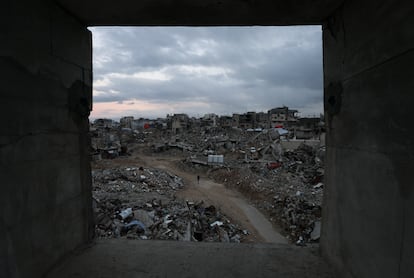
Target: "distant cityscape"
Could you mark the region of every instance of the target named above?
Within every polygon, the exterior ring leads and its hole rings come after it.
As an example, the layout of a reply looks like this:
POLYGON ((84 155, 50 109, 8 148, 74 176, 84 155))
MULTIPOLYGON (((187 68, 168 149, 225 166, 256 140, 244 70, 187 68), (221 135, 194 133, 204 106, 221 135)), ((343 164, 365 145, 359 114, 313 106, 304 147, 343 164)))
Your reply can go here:
POLYGON ((200 118, 190 117, 186 114, 182 113, 176 114, 167 114, 165 118, 150 119, 146 118, 140 118, 136 119, 132 116, 121 117, 119 122, 109 119, 97 119, 92 122, 90 127, 96 127, 121 128, 142 131, 148 129, 154 129, 169 130, 173 134, 179 134, 192 129, 204 127, 221 128, 237 128, 249 131, 259 131, 270 128, 283 128, 290 131, 291 135, 299 139, 309 139, 324 131, 324 117, 322 114, 318 117, 298 117, 299 111, 290 109, 285 106, 271 109, 266 112, 255 112, 251 111, 243 114, 234 114, 231 116, 220 116, 213 113, 207 114, 200 118))

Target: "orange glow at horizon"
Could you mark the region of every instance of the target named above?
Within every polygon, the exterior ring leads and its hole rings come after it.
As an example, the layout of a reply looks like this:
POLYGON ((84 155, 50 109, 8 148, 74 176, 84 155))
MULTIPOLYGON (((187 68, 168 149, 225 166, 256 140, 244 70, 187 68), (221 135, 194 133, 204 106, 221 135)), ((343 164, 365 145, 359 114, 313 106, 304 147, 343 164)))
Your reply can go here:
POLYGON ((121 102, 99 102, 93 104, 93 110, 91 111, 90 118, 93 119, 103 118, 118 119, 124 116, 133 116, 136 118, 151 118, 164 117, 168 114, 181 113, 190 109, 195 112, 200 111, 208 111, 210 105, 204 103, 191 101, 174 103, 155 103, 133 99, 121 102))

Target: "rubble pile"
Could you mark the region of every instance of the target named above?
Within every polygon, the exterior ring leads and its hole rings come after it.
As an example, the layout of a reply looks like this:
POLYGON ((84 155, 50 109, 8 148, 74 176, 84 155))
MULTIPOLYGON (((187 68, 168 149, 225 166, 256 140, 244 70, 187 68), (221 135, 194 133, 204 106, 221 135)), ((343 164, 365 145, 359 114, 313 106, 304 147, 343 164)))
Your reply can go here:
POLYGON ((96 170, 92 171, 93 181, 93 195, 95 203, 94 207, 96 218, 96 233, 98 237, 126 237, 132 239, 148 239, 194 241, 240 242, 247 233, 234 224, 213 206, 207 206, 202 202, 195 203, 176 199, 174 193, 183 186, 181 178, 161 170, 129 167, 112 169, 96 170))
POLYGON ((320 225, 321 211, 321 204, 317 204, 310 202, 308 196, 299 191, 298 191, 297 195, 292 196, 287 194, 282 195, 282 194, 274 196, 274 201, 272 207, 276 212, 272 212, 279 217, 278 223, 281 223, 288 235, 287 237, 299 245, 305 244, 306 242, 317 241, 320 235, 313 234, 316 225, 320 225))
MULTIPOLYGON (((96 127, 96 142, 94 150, 98 152, 113 153, 116 147, 119 154, 136 151, 148 155, 160 155, 183 158, 177 166, 182 170, 194 174, 206 174, 211 178, 241 192, 274 222, 282 228, 287 238, 299 245, 319 240, 323 191, 324 159, 325 148, 320 136, 318 141, 315 137, 306 145, 304 140, 298 140, 298 134, 293 127, 274 126, 267 128, 244 128, 232 126, 204 125, 202 122, 189 128, 183 120, 180 129, 173 125, 157 129, 152 127, 138 130, 116 127, 106 128, 96 127)), ((99 201, 97 205, 100 213, 107 216, 98 230, 101 236, 123 236, 161 239, 217 241, 236 241, 241 240, 244 233, 223 218, 218 212, 212 214, 207 207, 197 204, 181 202, 174 198, 174 192, 183 186, 179 178, 164 171, 152 169, 125 169, 94 170, 94 195, 99 201), (128 219, 117 219, 116 215, 129 207, 134 213, 128 219), (130 224, 134 228, 126 231, 123 227, 130 224), (107 195, 111 193, 117 194, 117 198, 107 195), (147 213, 151 221, 147 222, 141 219, 147 219, 147 213)))
POLYGON ((138 139, 137 133, 129 129, 125 129, 102 128, 99 127, 95 128, 90 128, 91 146, 91 152, 94 160, 107 159, 112 159, 117 157, 121 155, 128 155, 128 144, 130 144, 137 141, 138 139))
POLYGON ((318 183, 322 182, 324 173, 323 160, 324 159, 325 147, 322 147, 318 149, 313 148, 305 144, 301 144, 295 151, 288 151, 284 152, 283 157, 285 162, 284 165, 285 169, 291 173, 303 175, 304 182, 310 184, 314 185, 318 183))
POLYGON ((155 191, 161 194, 171 193, 171 189, 176 190, 182 187, 183 183, 181 178, 165 171, 157 169, 145 169, 142 167, 138 168, 134 167, 127 167, 125 168, 104 169, 92 170, 93 184, 95 189, 102 189, 106 192, 126 192, 130 193, 131 191, 136 192, 150 192, 155 191))
POLYGON ((221 133, 217 131, 195 135, 191 133, 176 135, 172 138, 179 143, 169 143, 169 148, 180 149, 181 155, 187 157, 180 163, 180 168, 188 172, 205 171, 213 179, 241 192, 248 198, 260 209, 266 213, 272 221, 282 228, 287 238, 291 241, 301 245, 318 240, 317 230, 320 224, 323 188, 324 164, 324 147, 313 147, 303 143, 293 150, 282 150, 278 136, 274 131, 255 133, 231 129, 221 133), (220 165, 208 165, 206 155, 219 153, 225 155, 225 163, 220 165), (232 136, 235 134, 239 135, 239 137, 232 136))
POLYGON ((223 168, 215 171, 211 171, 211 177, 225 184, 229 187, 235 188, 241 192, 253 202, 255 206, 266 212, 272 220, 282 228, 286 236, 290 241, 295 242, 299 245, 319 240, 318 228, 320 229, 321 214, 323 193, 323 183, 322 183, 324 171, 323 164, 323 150, 313 148, 306 145, 300 145, 297 150, 285 152, 282 157, 282 161, 277 163, 277 167, 271 167, 267 164, 244 165, 230 170, 223 168))

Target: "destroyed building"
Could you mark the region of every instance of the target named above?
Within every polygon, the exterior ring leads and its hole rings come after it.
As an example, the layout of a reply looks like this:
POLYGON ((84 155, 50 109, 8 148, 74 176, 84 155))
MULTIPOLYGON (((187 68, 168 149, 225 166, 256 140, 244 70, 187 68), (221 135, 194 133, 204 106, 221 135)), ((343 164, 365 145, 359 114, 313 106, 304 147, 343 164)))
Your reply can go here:
POLYGON ((219 121, 219 116, 213 113, 207 113, 209 114, 205 114, 202 118, 200 118, 201 123, 201 127, 216 127, 219 121))
POLYGON ((171 116, 170 117, 171 129, 173 133, 173 134, 177 134, 182 133, 188 130, 189 126, 189 118, 187 114, 175 114, 171 116))
POLYGON ((240 114, 234 113, 233 112, 232 119, 232 127, 237 127, 238 129, 239 125, 240 119, 240 114))
POLYGON ((128 128, 132 129, 133 128, 133 124, 134 118, 133 116, 127 116, 120 118, 120 126, 123 128, 128 128))
POLYGON ((298 121, 299 117, 297 116, 298 110, 292 110, 287 107, 280 107, 278 108, 269 109, 267 113, 263 112, 256 112, 252 111, 242 114, 233 114, 232 119, 233 117, 232 127, 238 127, 244 129, 251 129, 262 128, 262 129, 279 126, 283 126, 287 127, 296 125, 298 121))
POLYGON ((325 124, 323 120, 323 115, 319 116, 321 117, 300 117, 295 123, 291 123, 290 127, 293 132, 293 137, 297 139, 310 139, 314 138, 316 139, 320 139, 321 134, 325 131, 325 124))
POLYGON ((269 117, 267 113, 263 112, 259 112, 257 113, 256 114, 256 124, 255 128, 263 128, 261 129, 269 128, 270 126, 269 117))
POLYGON ((220 116, 219 121, 219 126, 223 128, 228 128, 232 127, 233 123, 233 118, 230 116, 220 116))
POLYGON ((256 112, 246 112, 248 113, 238 115, 238 127, 244 129, 251 129, 256 127, 256 112))
POLYGON ((93 123, 93 127, 100 128, 111 128, 115 126, 115 121, 111 119, 95 119, 93 123))
POLYGON ((298 119, 297 115, 298 111, 296 110, 292 110, 285 106, 281 107, 275 108, 269 110, 268 112, 270 124, 273 127, 279 126, 284 126, 286 127, 292 125, 292 123, 296 123, 298 119))
POLYGON ((133 119, 131 123, 131 128, 134 130, 142 130, 149 125, 150 125, 151 121, 151 120, 144 118, 140 118, 138 119, 133 119))

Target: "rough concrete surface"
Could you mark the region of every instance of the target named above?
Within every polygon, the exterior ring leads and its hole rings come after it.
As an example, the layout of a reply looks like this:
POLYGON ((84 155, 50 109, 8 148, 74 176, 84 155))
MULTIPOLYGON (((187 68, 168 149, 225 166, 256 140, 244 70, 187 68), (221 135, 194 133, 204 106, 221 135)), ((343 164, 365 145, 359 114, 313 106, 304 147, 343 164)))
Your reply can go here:
POLYGON ((0 31, 0 73, 3 81, 0 87, 0 115, 3 123, 0 133, 0 277, 39 277, 67 252, 88 241, 91 235, 91 188, 88 141, 88 117, 91 101, 91 70, 92 64, 90 32, 73 18, 50 1, 14 1, 5 3, 0 11, 0 21, 3 27, 0 31))
POLYGON ((241 244, 207 243, 164 241, 138 241, 113 239, 98 241, 92 246, 79 254, 73 256, 57 267, 49 274, 47 278, 86 278, 95 277, 106 278, 159 277, 178 277, 182 278, 189 277, 194 278, 209 277, 248 278, 252 277, 315 278, 327 278, 333 277, 328 267, 317 254, 317 249, 294 247, 286 245, 266 244, 241 244))
POLYGON ((414 102, 412 68, 414 62, 412 29, 414 6, 406 1, 405 5, 391 1, 345 1, 344 5, 326 23, 324 29, 325 104, 328 127, 326 175, 321 246, 324 255, 344 277, 414 277, 413 268, 409 264, 414 258, 412 235, 414 225, 412 219, 413 203, 413 185, 411 172, 414 167, 414 133, 412 127, 412 118, 408 114, 414 102))
MULTIPOLYGON (((0 11, 0 71, 3 82, 0 88, 0 117, 4 126, 0 131, 0 179, 2 186, 0 197, 0 277, 39 277, 65 254, 89 240, 91 228, 91 186, 87 144, 87 117, 91 104, 92 65, 90 36, 86 24, 121 25, 131 22, 137 25, 190 25, 315 24, 324 23, 324 63, 326 116, 328 120, 326 189, 321 241, 323 254, 343 277, 414 277, 412 263, 414 259, 413 185, 411 172, 414 167, 414 137, 411 112, 413 106, 414 22, 412 2, 387 0, 305 1, 196 1, 141 1, 133 9, 128 5, 138 1, 58 1, 39 1, 18 0, 4 2, 0 11), (342 1, 342 6, 329 16, 342 1)), ((325 277, 308 273, 316 273, 320 266, 304 249, 278 249, 267 246, 236 246, 217 248, 213 245, 189 245, 185 248, 177 243, 148 243, 140 242, 117 244, 106 241, 67 262, 68 267, 54 277, 117 277, 109 273, 124 273, 120 277, 198 276, 247 277, 325 277)))
POLYGON ((336 8, 340 5, 343 0, 298 0, 294 1, 264 0, 249 1, 233 0, 218 1, 214 0, 181 0, 171 1, 167 0, 145 1, 124 0, 119 2, 96 0, 85 1, 75 0, 57 0, 57 2, 87 25, 133 25, 137 26, 148 25, 191 25, 210 25, 214 26, 221 25, 285 25, 308 24, 319 24, 336 8))

